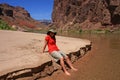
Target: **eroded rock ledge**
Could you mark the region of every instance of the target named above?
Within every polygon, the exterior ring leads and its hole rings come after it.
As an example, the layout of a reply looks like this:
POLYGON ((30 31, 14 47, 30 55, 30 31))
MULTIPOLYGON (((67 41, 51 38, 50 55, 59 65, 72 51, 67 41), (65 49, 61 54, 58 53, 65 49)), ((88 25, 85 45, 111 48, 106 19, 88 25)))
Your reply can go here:
MULTIPOLYGON (((22 32, 18 32, 14 31, 15 32, 9 31, 0 31, 0 35, 2 38, 0 44, 1 44, 0 49, 0 56, 3 58, 0 58, 0 80, 20 80, 24 79, 34 80, 51 75, 56 71, 61 70, 61 69, 60 65, 53 60, 48 53, 44 53, 44 54, 39 51, 42 49, 42 48, 45 35, 43 34, 26 33, 22 32)), ((73 63, 79 59, 80 58, 84 56, 87 52, 87 51, 91 50, 91 42, 88 40, 72 38, 57 36, 57 43, 60 49, 66 53, 69 53, 67 54, 72 62, 73 63)))

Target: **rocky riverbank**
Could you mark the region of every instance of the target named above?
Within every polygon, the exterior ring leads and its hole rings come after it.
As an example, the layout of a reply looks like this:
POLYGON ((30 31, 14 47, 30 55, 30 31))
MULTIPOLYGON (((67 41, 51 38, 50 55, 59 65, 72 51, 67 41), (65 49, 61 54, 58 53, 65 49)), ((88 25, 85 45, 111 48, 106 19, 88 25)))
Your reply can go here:
MULTIPOLYGON (((48 53, 46 48, 46 53, 42 53, 42 49, 44 42, 44 36, 45 38, 46 34, 41 34, 29 33, 14 31, 8 31, 0 30, 0 38, 1 36, 0 43, 0 79, 3 80, 15 79, 18 80, 27 80, 25 79, 33 80, 47 76, 53 74, 53 72, 58 71, 56 70, 61 70, 61 68, 59 64, 54 61, 48 53)), ((91 49, 91 43, 89 40, 73 38, 66 37, 56 36, 57 40, 57 44, 62 51, 63 51, 68 55, 72 62, 74 62, 76 61, 81 57, 89 50, 91 49)))

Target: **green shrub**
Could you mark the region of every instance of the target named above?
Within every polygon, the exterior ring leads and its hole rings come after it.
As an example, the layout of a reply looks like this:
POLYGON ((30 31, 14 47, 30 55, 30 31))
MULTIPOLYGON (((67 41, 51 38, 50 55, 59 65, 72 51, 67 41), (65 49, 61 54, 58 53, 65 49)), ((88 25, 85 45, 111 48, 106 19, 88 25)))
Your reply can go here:
POLYGON ((82 29, 79 29, 79 33, 82 33, 83 32, 82 29))
POLYGON ((7 23, 2 20, 0 20, 0 29, 3 30, 12 30, 12 29, 7 23))

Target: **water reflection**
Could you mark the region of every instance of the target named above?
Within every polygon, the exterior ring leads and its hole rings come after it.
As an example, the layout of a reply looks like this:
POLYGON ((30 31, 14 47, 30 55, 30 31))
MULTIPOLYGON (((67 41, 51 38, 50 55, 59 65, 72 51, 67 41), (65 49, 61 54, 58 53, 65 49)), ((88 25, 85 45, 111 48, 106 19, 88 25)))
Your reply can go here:
POLYGON ((84 34, 70 33, 65 33, 60 35, 65 36, 78 38, 87 39, 93 42, 93 43, 97 43, 102 45, 100 46, 104 45, 108 45, 107 46, 106 48, 119 50, 120 53, 120 34, 84 34))
POLYGON ((92 41, 93 46, 92 50, 93 49, 99 50, 95 52, 100 54, 101 54, 101 53, 106 55, 106 57, 110 57, 108 58, 113 59, 112 57, 114 57, 114 61, 115 59, 117 60, 115 61, 120 62, 120 60, 118 61, 117 59, 120 58, 120 34, 81 34, 69 33, 65 33, 67 34, 63 34, 61 35, 72 37, 78 38, 87 39, 91 41, 92 41))
MULTIPOLYGON (((67 34, 69 35, 64 35, 67 36, 81 38, 88 39, 92 41, 93 45, 91 54, 87 54, 90 56, 87 57, 83 57, 84 61, 83 63, 85 64, 78 64, 80 65, 78 69, 81 70, 75 74, 70 80, 84 80, 82 79, 87 80, 120 80, 120 75, 119 77, 120 73, 120 34, 67 34), (85 61, 87 58, 91 58, 89 60, 85 62, 85 61)), ((78 62, 80 63, 83 61, 78 62)))

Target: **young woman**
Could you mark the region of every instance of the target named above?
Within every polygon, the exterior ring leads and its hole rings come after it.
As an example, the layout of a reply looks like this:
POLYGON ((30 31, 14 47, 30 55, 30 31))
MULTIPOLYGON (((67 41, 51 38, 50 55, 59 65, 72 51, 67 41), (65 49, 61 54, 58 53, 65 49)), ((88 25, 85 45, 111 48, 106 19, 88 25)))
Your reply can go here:
POLYGON ((60 60, 60 65, 62 66, 63 70, 64 71, 66 75, 72 75, 66 70, 64 62, 65 59, 67 63, 72 70, 77 71, 77 69, 73 67, 71 62, 66 54, 59 50, 59 49, 56 44, 56 37, 55 39, 56 32, 52 29, 47 32, 47 36, 45 38, 45 43, 43 49, 43 54, 47 45, 48 45, 48 49, 50 50, 48 50, 51 56, 56 59, 60 60))

